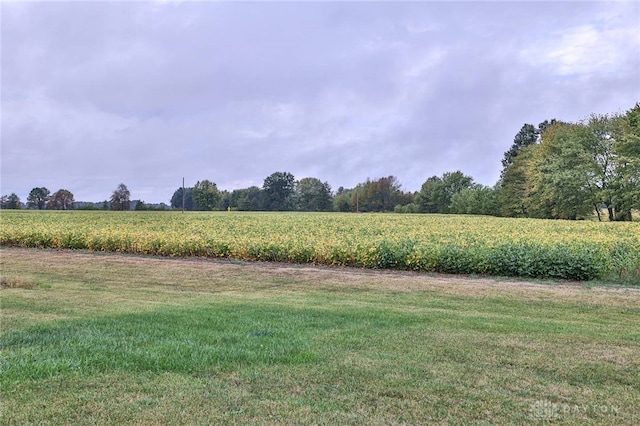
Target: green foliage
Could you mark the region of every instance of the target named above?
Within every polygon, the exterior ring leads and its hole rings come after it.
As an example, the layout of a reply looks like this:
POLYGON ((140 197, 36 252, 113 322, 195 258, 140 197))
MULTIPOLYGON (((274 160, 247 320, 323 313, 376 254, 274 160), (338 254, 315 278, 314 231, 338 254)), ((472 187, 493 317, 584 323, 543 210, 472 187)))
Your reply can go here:
POLYGON ((183 193, 184 195, 184 209, 188 211, 196 210, 196 206, 195 202, 193 198, 193 188, 191 187, 184 188, 180 187, 174 193, 171 198, 170 203, 171 208, 178 209, 182 209, 183 205, 183 193))
POLYGON ((534 189, 530 195, 528 211, 538 217, 546 218, 575 219, 584 217, 593 209, 593 190, 588 181, 591 173, 592 165, 592 157, 581 141, 586 137, 587 131, 583 126, 573 124, 557 123, 548 127, 543 136, 543 141, 538 151, 539 155, 533 164, 534 168, 531 175, 534 189), (540 206, 549 206, 550 210, 535 208, 540 206))
POLYGON ((49 201, 47 205, 47 209, 56 210, 68 210, 73 209, 74 202, 75 202, 73 194, 69 191, 65 189, 60 189, 50 197, 49 201))
POLYGON ((394 211, 396 207, 411 204, 413 200, 413 194, 403 192, 399 180, 394 176, 388 176, 373 181, 368 179, 363 183, 358 184, 356 188, 348 190, 340 188, 334 199, 334 210, 346 212, 389 212, 394 211))
POLYGON ((237 194, 237 201, 236 205, 238 210, 245 211, 258 211, 263 209, 264 202, 263 199, 263 190, 255 186, 244 189, 238 190, 233 191, 233 194, 237 194))
POLYGON ((50 191, 45 187, 36 187, 31 190, 28 196, 27 201, 27 206, 28 208, 41 210, 45 209, 48 201, 49 201, 50 191))
POLYGON ((615 139, 613 148, 617 155, 615 162, 617 175, 613 185, 613 190, 616 195, 617 210, 625 220, 631 220, 630 210, 635 209, 640 210, 640 103, 637 103, 634 108, 630 109, 624 116, 617 118, 614 126, 613 135, 615 139))
POLYGON ((415 203, 408 203, 410 204, 402 205, 396 205, 394 208, 394 213, 420 213, 420 206, 415 203))
POLYGON ((9 195, 3 195, 0 199, 0 209, 22 209, 22 204, 20 199, 14 192, 9 195))
POLYGON ((632 211, 640 206, 640 138, 638 128, 640 106, 636 106, 622 116, 592 115, 581 123, 544 122, 540 124, 538 142, 533 142, 532 126, 526 125, 517 136, 511 151, 505 153, 504 168, 498 188, 497 197, 500 213, 505 216, 572 219, 584 218, 595 211, 600 219, 600 208, 604 206, 607 210, 610 221, 619 220, 628 221, 632 219, 632 211))
POLYGON ((294 204, 299 211, 331 211, 333 206, 333 201, 331 192, 331 188, 328 182, 322 182, 318 179, 309 177, 302 179, 296 183, 294 196, 295 198, 294 204))
POLYGON ((502 161, 503 171, 513 164, 514 160, 523 148, 533 144, 537 143, 539 136, 538 130, 531 124, 524 124, 523 126, 514 138, 514 142, 508 151, 504 153, 504 157, 502 161))
POLYGON ((498 208, 496 198, 496 191, 492 188, 477 184, 470 188, 463 189, 452 196, 450 208, 450 212, 454 214, 492 215, 497 215, 498 208))
POLYGON ((504 170, 502 176, 498 185, 496 197, 498 205, 498 211, 500 216, 513 217, 528 217, 530 214, 527 209, 527 205, 531 194, 532 181, 531 176, 535 170, 533 163, 540 145, 531 145, 520 150, 518 155, 513 161, 511 165, 504 170))
POLYGON ((469 176, 464 175, 461 171, 454 172, 445 172, 442 177, 432 176, 423 184, 420 191, 416 196, 415 202, 420 206, 421 211, 428 213, 451 213, 451 205, 453 196, 465 189, 469 189, 474 186, 473 179, 469 176))
POLYGON ((125 184, 121 183, 114 191, 111 197, 110 202, 112 210, 117 210, 121 211, 130 210, 131 206, 130 196, 130 192, 125 184))
POLYGON ((291 173, 285 172, 275 172, 263 180, 263 205, 264 209, 272 211, 280 211, 291 210, 294 208, 293 203, 292 196, 295 190, 295 178, 291 173))
POLYGON ((220 202, 221 196, 216 184, 208 180, 205 180, 197 182, 192 191, 195 208, 202 211, 208 211, 217 210, 220 202))

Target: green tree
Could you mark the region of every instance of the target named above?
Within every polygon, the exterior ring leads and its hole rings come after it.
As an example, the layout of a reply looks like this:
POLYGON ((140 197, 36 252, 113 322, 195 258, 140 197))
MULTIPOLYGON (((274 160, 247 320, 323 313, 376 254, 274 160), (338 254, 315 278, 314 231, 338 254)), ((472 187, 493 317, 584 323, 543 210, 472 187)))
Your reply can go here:
POLYGON ((135 204, 134 210, 137 211, 144 211, 152 209, 142 200, 138 200, 134 202, 135 204))
POLYGON ((369 211, 382 212, 386 212, 393 211, 396 206, 401 206, 409 204, 413 201, 413 194, 407 194, 402 191, 400 182, 394 175, 380 178, 378 180, 369 182, 364 186, 364 195, 363 199, 365 208, 369 211))
POLYGON ((442 179, 435 175, 428 178, 423 184, 420 191, 416 196, 415 202, 419 207, 420 211, 426 213, 437 213, 441 211, 440 201, 442 198, 442 179))
MULTIPOLYGON (((193 197, 193 188, 189 187, 184 188, 184 206, 185 210, 190 211, 195 210, 195 203, 193 197)), ((171 198, 170 203, 171 208, 180 209, 183 207, 183 187, 179 187, 174 193, 171 198)))
POLYGON ((465 188, 453 195, 451 199, 450 212, 454 214, 492 215, 498 215, 496 199, 496 189, 478 184, 469 188, 465 188))
POLYGON ((626 114, 616 119, 614 127, 614 143, 616 176, 612 183, 615 198, 614 215, 614 220, 631 220, 631 210, 640 208, 640 103, 636 103, 626 114))
POLYGON ((556 123, 558 120, 552 119, 551 121, 547 120, 539 124, 537 128, 530 124, 525 124, 516 135, 510 149, 504 153, 502 164, 503 168, 501 174, 501 178, 503 177, 509 167, 514 163, 515 159, 524 148, 540 143, 543 134, 546 128, 556 123))
POLYGON ((531 189, 526 201, 528 213, 534 217, 547 218, 570 219, 574 220, 586 216, 593 206, 594 188, 589 184, 590 175, 594 167, 592 155, 583 143, 589 130, 584 126, 578 124, 556 123, 547 128, 544 133, 542 142, 533 163, 533 170, 529 175, 531 179, 530 185, 531 189))
POLYGON ((612 220, 614 213, 614 197, 612 184, 615 178, 616 173, 615 166, 615 157, 613 131, 613 122, 610 117, 603 115, 598 115, 592 114, 589 119, 580 124, 582 132, 576 135, 581 145, 590 155, 588 162, 590 166, 587 183, 593 194, 592 204, 599 218, 600 218, 600 208, 603 204, 609 211, 612 220))
POLYGON ((364 212, 380 212, 403 211, 402 207, 412 203, 414 198, 414 194, 402 192, 400 181, 394 176, 387 176, 373 181, 369 179, 352 189, 339 188, 334 199, 334 210, 339 211, 364 212))
POLYGON ((321 182, 318 178, 306 177, 297 182, 294 193, 297 210, 304 211, 330 211, 333 205, 333 201, 331 192, 331 188, 328 182, 321 182))
POLYGON ((28 196, 27 201, 27 206, 28 208, 41 210, 46 208, 47 202, 49 201, 50 191, 45 187, 36 187, 31 190, 28 196))
POLYGON ((114 191, 110 199, 111 209, 121 211, 130 210, 131 205, 130 196, 130 192, 125 184, 121 183, 114 191))
POLYGON ((3 195, 0 200, 0 209, 22 209, 22 204, 20 199, 14 192, 9 195, 3 195))
POLYGON ((255 186, 253 186, 248 188, 236 190, 233 191, 233 196, 236 197, 236 203, 235 205, 238 210, 245 211, 258 211, 263 210, 263 190, 255 186))
POLYGON ((502 160, 503 174, 510 165, 513 164, 514 160, 523 148, 533 144, 537 143, 539 134, 537 129, 531 124, 527 124, 525 123, 515 137, 512 145, 509 150, 505 152, 502 160))
POLYGON ((57 210, 68 210, 73 209, 74 203, 75 202, 73 194, 69 191, 65 189, 60 189, 51 196, 48 202, 47 207, 48 209, 57 210))
POLYGON ((347 212, 351 211, 351 198, 354 193, 352 190, 345 189, 344 187, 339 187, 334 198, 333 203, 333 210, 340 212, 347 212))
POLYGON ((499 216, 514 217, 526 217, 530 215, 527 209, 528 202, 527 201, 531 191, 531 182, 530 175, 533 170, 533 161, 536 156, 536 152, 539 148, 539 145, 530 145, 522 149, 509 167, 506 168, 497 186, 496 193, 497 212, 499 216))
POLYGON ((433 213, 450 213, 452 197, 457 193, 463 190, 472 188, 474 184, 472 177, 464 175, 461 171, 454 172, 445 172, 442 177, 432 176, 423 184, 420 191, 416 196, 416 202, 422 212, 433 213))
POLYGON ((292 208, 291 198, 295 190, 295 178, 291 173, 285 172, 276 172, 265 178, 263 185, 263 196, 264 208, 267 210, 276 211, 291 210, 292 208))
POLYGON ((193 188, 193 198, 197 210, 204 210, 209 211, 218 209, 221 196, 216 184, 208 180, 204 180, 202 181, 198 181, 193 188))

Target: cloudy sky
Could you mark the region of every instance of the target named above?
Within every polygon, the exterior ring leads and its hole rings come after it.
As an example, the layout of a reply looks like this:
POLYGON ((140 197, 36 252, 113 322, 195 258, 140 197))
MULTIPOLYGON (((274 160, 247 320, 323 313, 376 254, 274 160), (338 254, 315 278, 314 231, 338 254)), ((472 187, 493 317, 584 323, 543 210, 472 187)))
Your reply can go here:
POLYGON ((228 190, 262 184, 265 177, 278 170, 328 181, 334 189, 389 175, 397 176, 405 190, 416 191, 428 177, 459 169, 484 185, 494 185, 500 173, 500 160, 524 122, 536 125, 545 119, 580 120, 592 113, 623 113, 640 100, 640 2, 238 2, 222 1, 48 2, 1 2, 1 194, 17 193, 24 202, 31 188, 69 189, 79 201, 107 200, 120 182, 128 185, 133 199, 166 203, 185 177, 188 187, 205 178, 228 190))

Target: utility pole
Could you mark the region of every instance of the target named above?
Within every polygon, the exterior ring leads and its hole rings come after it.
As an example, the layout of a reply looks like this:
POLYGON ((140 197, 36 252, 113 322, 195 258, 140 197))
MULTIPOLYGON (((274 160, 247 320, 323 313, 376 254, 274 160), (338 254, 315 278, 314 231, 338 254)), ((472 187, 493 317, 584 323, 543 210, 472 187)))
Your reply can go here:
POLYGON ((182 213, 184 213, 185 203, 185 187, 184 178, 183 176, 182 189, 182 213))

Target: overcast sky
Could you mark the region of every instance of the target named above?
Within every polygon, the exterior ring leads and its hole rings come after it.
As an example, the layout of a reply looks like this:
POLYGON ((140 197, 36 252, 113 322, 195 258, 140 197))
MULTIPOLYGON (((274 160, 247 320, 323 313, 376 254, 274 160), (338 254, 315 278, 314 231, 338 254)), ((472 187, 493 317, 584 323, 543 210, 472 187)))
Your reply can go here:
POLYGON ((106 200, 121 182, 129 187, 132 199, 166 203, 185 178, 187 187, 207 178, 226 190, 262 185, 264 178, 276 171, 288 171, 297 178, 316 177, 336 188, 349 188, 364 180, 395 175, 406 190, 416 191, 428 177, 459 169, 484 185, 493 185, 498 179, 503 155, 524 123, 538 124, 546 119, 581 120, 590 114, 625 112, 640 100, 640 2, 193 2, 189 1, 69 2, 1 2, 1 193, 17 193, 24 203, 31 188, 69 189, 78 201, 106 200))

